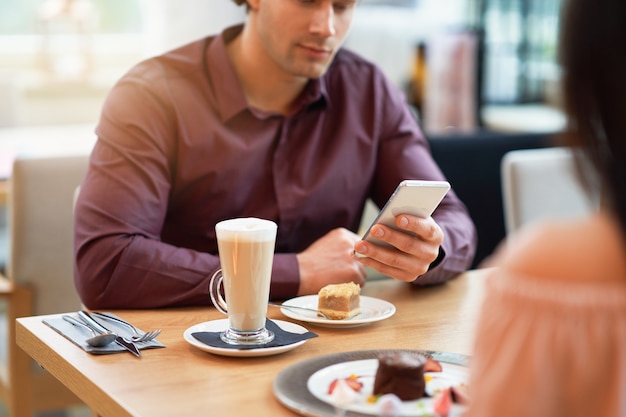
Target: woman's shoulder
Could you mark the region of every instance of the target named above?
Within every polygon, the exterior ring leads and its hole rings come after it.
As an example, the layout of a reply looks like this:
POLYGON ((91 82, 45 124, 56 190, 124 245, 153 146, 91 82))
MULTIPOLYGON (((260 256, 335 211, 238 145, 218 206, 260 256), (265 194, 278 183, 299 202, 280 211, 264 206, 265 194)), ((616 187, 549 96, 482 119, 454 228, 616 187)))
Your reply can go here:
POLYGON ((577 219, 542 221, 527 227, 509 237, 494 261, 503 268, 520 275, 545 279, 575 281, 624 281, 626 277, 626 245, 618 223, 613 217, 599 213, 591 216, 577 219))

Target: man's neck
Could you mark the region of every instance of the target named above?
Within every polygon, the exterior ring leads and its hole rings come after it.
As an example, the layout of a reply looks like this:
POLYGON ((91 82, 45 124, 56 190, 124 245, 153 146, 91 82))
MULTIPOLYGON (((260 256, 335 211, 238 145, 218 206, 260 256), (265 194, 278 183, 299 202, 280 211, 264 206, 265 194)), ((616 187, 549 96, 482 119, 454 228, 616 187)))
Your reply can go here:
POLYGON ((294 101, 302 92, 308 81, 306 77, 296 77, 285 73, 263 52, 262 47, 254 36, 248 22, 240 34, 227 45, 227 51, 244 92, 250 106, 266 112, 275 112, 288 115, 294 101))

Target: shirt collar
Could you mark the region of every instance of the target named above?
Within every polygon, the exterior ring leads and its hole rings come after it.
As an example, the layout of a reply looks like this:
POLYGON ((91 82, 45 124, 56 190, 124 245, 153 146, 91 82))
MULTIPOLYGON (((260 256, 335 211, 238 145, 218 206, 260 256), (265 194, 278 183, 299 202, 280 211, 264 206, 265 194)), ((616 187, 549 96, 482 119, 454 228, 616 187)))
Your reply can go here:
POLYGON ((299 112, 306 108, 315 104, 318 102, 327 104, 330 108, 330 97, 329 97, 325 80, 325 75, 317 79, 311 79, 305 88, 302 94, 296 102, 294 106, 294 114, 299 112))
MULTIPOLYGON (((226 122, 244 110, 250 110, 259 117, 259 112, 250 109, 234 68, 227 54, 226 45, 242 31, 244 25, 240 24, 227 28, 208 45, 205 61, 209 79, 215 94, 219 114, 222 122, 226 122)), ((330 104, 330 101, 324 75, 318 79, 311 79, 302 94, 297 100, 292 114, 296 114, 319 101, 330 104)))
POLYGON ((217 110, 223 123, 227 121, 247 108, 247 101, 226 50, 226 44, 241 32, 243 25, 236 25, 226 29, 211 42, 209 43, 206 54, 205 63, 212 88, 215 93, 215 99, 217 103, 217 110))

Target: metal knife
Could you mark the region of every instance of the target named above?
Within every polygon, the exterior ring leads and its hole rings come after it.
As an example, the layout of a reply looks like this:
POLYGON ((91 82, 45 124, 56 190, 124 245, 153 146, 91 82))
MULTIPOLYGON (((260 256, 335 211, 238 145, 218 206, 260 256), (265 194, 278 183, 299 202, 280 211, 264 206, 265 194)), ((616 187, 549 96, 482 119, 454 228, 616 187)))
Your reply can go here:
MULTIPOLYGON (((81 310, 78 312, 78 316, 86 323, 90 325, 95 328, 95 330, 101 333, 111 333, 111 331, 102 325, 93 318, 91 316, 87 311, 81 310)), ((122 337, 116 334, 115 342, 136 356, 141 357, 140 351, 135 344, 131 342, 126 340, 122 337)))

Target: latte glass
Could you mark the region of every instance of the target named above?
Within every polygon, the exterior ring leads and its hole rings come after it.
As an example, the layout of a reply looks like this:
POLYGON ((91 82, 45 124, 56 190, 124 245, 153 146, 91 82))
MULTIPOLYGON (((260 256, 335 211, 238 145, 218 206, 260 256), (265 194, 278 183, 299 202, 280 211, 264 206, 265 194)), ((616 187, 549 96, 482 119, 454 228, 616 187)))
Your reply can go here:
POLYGON ((209 287, 213 305, 220 311, 228 316, 229 326, 220 336, 224 342, 236 345, 263 345, 273 340, 274 334, 265 327, 269 296, 271 275, 277 229, 277 224, 271 221, 257 218, 236 218, 220 222, 215 226, 221 267, 212 277, 209 287), (225 300, 220 291, 223 286, 225 300))

